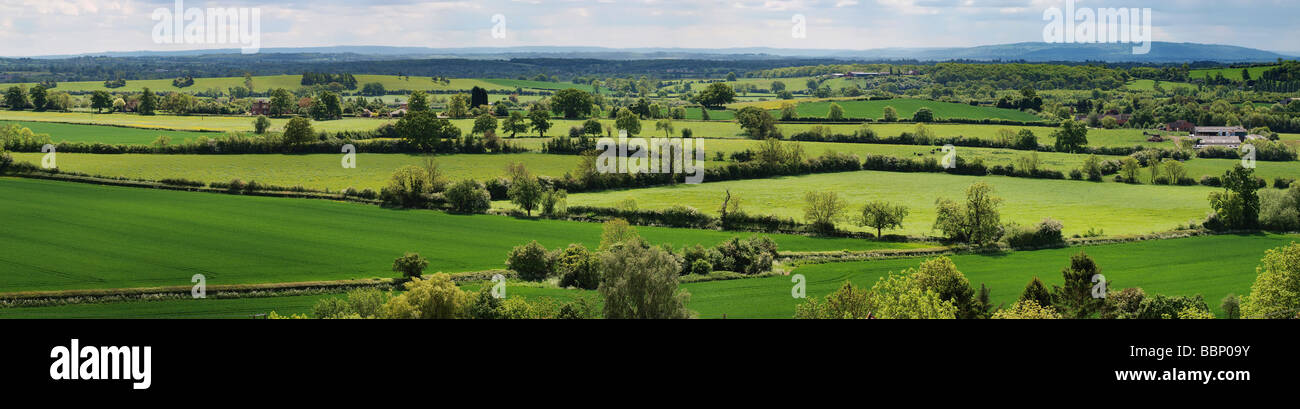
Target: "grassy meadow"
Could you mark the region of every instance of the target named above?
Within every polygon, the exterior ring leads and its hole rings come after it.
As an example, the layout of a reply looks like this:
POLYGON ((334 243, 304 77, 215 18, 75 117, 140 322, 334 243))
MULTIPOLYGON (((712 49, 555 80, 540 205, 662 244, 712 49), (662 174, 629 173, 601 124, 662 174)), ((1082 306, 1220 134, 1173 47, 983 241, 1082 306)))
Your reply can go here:
MULTIPOLYGON (((464 216, 424 210, 397 210, 342 202, 170 191, 0 177, 0 216, 5 222, 6 234, 0 236, 0 292, 189 285, 192 274, 205 273, 209 284, 240 284, 390 277, 392 260, 407 251, 418 252, 430 261, 428 272, 477 271, 502 267, 509 249, 533 240, 552 248, 578 242, 596 248, 601 232, 601 224, 544 220, 525 220, 489 215, 464 216)), ((771 235, 782 250, 795 251, 921 247, 925 244, 883 243, 856 239, 818 238, 794 235, 771 235)), ((650 242, 677 245, 712 244, 747 233, 644 227, 637 229, 650 242)))
MULTIPOLYGON (((884 107, 894 107, 900 118, 911 119, 920 108, 927 107, 933 111, 936 118, 947 119, 999 119, 1030 122, 1043 120, 1038 117, 1021 111, 1015 110, 936 101, 903 98, 887 100, 856 100, 832 102, 806 102, 795 105, 798 116, 804 118, 826 118, 829 112, 830 104, 834 103, 839 104, 844 111, 844 116, 848 118, 859 118, 882 119, 884 107)), ((773 115, 779 117, 781 112, 775 111, 773 115)))
MULTIPOLYGON (((995 176, 979 177, 926 173, 903 173, 862 171, 735 181, 574 194, 568 196, 568 205, 612 206, 624 200, 634 199, 640 209, 658 209, 680 204, 690 206, 715 215, 726 189, 741 199, 744 211, 754 214, 771 214, 803 220, 804 193, 815 190, 836 192, 850 204, 847 214, 852 217, 867 201, 882 200, 907 206, 910 210, 901 232, 907 234, 929 234, 935 217, 934 203, 937 198, 964 199, 965 189, 975 182, 984 181, 996 188, 996 195, 1004 199, 1002 221, 1030 225, 1049 217, 1063 221, 1066 235, 1083 234, 1090 229, 1101 230, 1107 235, 1139 234, 1170 230, 1194 220, 1201 221, 1210 210, 1207 198, 1213 188, 1197 186, 1161 186, 1015 178, 995 176)), ((846 219, 839 227, 851 230, 864 230, 846 219)), ((507 202, 495 202, 494 207, 511 207, 507 202)))

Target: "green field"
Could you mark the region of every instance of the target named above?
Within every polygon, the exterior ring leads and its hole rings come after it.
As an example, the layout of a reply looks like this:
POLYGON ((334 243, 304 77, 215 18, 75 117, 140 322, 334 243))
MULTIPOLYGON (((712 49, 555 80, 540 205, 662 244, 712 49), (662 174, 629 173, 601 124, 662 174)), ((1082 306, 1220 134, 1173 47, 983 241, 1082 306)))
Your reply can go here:
MULTIPOLYGON (((1050 286, 1063 283, 1059 271, 1067 266, 1070 255, 1084 251, 1096 260, 1112 288, 1141 287, 1149 294, 1182 295, 1203 295, 1213 311, 1220 314, 1219 301, 1228 293, 1246 295, 1256 276, 1255 268, 1264 251, 1300 240, 1300 236, 1258 234, 1233 236, 1212 236, 987 255, 956 255, 952 259, 974 286, 988 285, 994 303, 1003 306, 1013 303, 1031 278, 1037 276, 1050 286)), ((318 299, 342 295, 312 295, 259 298, 149 301, 0 309, 0 318, 241 318, 274 310, 282 314, 307 314, 318 299)), ((791 279, 788 275, 762 278, 682 284, 691 294, 690 308, 705 318, 789 318, 800 301, 790 297, 791 279)), ((793 272, 807 276, 807 297, 822 297, 835 290, 846 280, 868 288, 888 272, 901 272, 919 265, 921 257, 808 265, 798 268, 793 272)), ((564 301, 580 295, 595 296, 594 292, 530 286, 508 286, 507 296, 548 297, 564 301)), ((468 284, 464 288, 472 292, 478 285, 468 284)))
POLYGON ((22 121, 0 121, 0 127, 6 127, 14 124, 28 128, 38 134, 42 133, 49 134, 53 142, 72 142, 141 145, 150 144, 160 136, 167 135, 173 144, 191 140, 196 137, 201 136, 216 137, 222 135, 217 133, 190 131, 178 131, 115 126, 111 126, 22 121))
MULTIPOLYGON (((902 233, 918 235, 930 233, 935 216, 934 203, 939 197, 961 199, 970 184, 983 180, 995 187, 997 196, 1003 197, 1002 221, 1029 225, 1048 217, 1063 221, 1066 235, 1085 233, 1089 228, 1102 229, 1106 235, 1136 234, 1171 230, 1192 220, 1202 220, 1210 209, 1207 198, 1214 189, 1200 186, 1180 187, 1031 179, 994 176, 978 177, 928 173, 904 173, 862 171, 722 182, 628 190, 569 194, 568 205, 612 206, 625 199, 635 199, 640 209, 657 209, 679 204, 692 206, 705 212, 715 214, 727 189, 742 200, 744 210, 752 214, 771 214, 803 220, 803 197, 806 191, 835 191, 851 205, 850 212, 859 210, 869 200, 883 200, 908 206, 910 210, 902 233)), ((839 225, 842 229, 863 230, 846 222, 839 225)), ((496 201, 495 207, 511 207, 508 203, 496 201)))
MULTIPOLYGON (((1125 85, 1126 88, 1137 91, 1154 91, 1155 80, 1140 80, 1142 79, 1132 81, 1125 85)), ((1164 90, 1169 91, 1178 88, 1196 89, 1195 85, 1188 83, 1164 81, 1160 81, 1160 85, 1164 90)))
MULTIPOLYGON (((1212 78, 1221 73, 1227 79, 1237 81, 1243 80, 1242 73, 1243 68, 1219 68, 1217 69, 1194 69, 1189 72, 1189 78, 1195 79, 1204 78, 1212 78)), ((1258 66, 1246 68, 1248 69, 1252 79, 1259 79, 1264 72, 1277 67, 1275 64, 1270 66, 1258 66)))
MULTIPOLYGON (((463 216, 423 210, 398 210, 341 202, 182 192, 10 178, 0 178, 0 214, 7 232, 0 236, 0 292, 21 291, 187 285, 192 274, 203 273, 210 285, 328 280, 393 276, 390 267, 393 259, 408 251, 418 252, 430 261, 429 272, 477 271, 501 267, 510 248, 535 239, 549 248, 580 242, 592 248, 598 244, 601 226, 594 223, 518 219, 491 215, 463 216)), ((788 235, 772 235, 782 250, 795 251, 918 247, 922 244, 881 243, 855 239, 833 239, 788 235)), ((637 229, 651 242, 678 245, 713 244, 743 233, 646 227, 637 229)))
MULTIPOLYGON (((1111 288, 1142 287, 1147 294, 1184 295, 1202 294, 1213 311, 1220 314, 1219 301, 1229 293, 1247 295, 1256 277, 1255 269, 1266 250, 1287 245, 1300 237, 1266 234, 1233 236, 1214 236, 987 255, 959 255, 951 258, 977 290, 981 283, 988 285, 994 304, 1008 305, 1014 303, 1032 277, 1037 276, 1049 286, 1064 283, 1060 271, 1069 266, 1069 257, 1083 250, 1095 259, 1111 288)), ((779 318, 792 316, 797 301, 791 297, 791 277, 771 277, 767 278, 685 284, 692 295, 691 307, 703 318, 717 318, 725 314, 729 318, 779 318)), ((807 276, 807 297, 821 297, 837 289, 846 279, 868 288, 884 275, 916 267, 922 259, 910 258, 811 265, 798 268, 793 272, 807 276)))
MULTIPOLYGON (((238 179, 287 187, 302 186, 319 190, 327 189, 337 191, 348 187, 378 190, 386 184, 394 171, 403 166, 423 164, 425 156, 410 154, 358 154, 355 168, 343 168, 341 164, 342 154, 293 154, 196 155, 122 154, 95 154, 61 153, 56 157, 60 170, 93 175, 151 180, 178 178, 207 182, 222 182, 238 179)), ((471 178, 482 181, 503 175, 506 164, 512 162, 523 163, 536 175, 559 177, 577 168, 577 157, 570 155, 551 155, 536 153, 489 155, 468 154, 435 156, 435 161, 450 181, 471 178)), ((15 160, 40 163, 42 153, 13 153, 15 160)))
MULTIPOLYGON (((129 127, 186 131, 252 132, 254 117, 244 116, 211 116, 201 115, 185 116, 163 115, 145 116, 125 113, 103 114, 76 112, 50 112, 10 111, 0 111, 0 121, 55 122, 77 124, 108 125, 129 127)), ((344 119, 325 121, 313 121, 313 130, 320 131, 365 130, 374 129, 385 123, 392 123, 396 120, 372 118, 344 118, 344 119)), ((271 118, 272 126, 271 131, 281 131, 290 118, 271 118)))
MULTIPOLYGON (((936 118, 945 119, 997 119, 1032 122, 1043 120, 1036 116, 1016 110, 916 99, 893 99, 889 100, 855 100, 832 102, 806 102, 796 105, 798 116, 805 118, 826 118, 829 112, 830 104, 835 103, 843 107, 845 118, 861 118, 882 119, 884 107, 893 106, 901 119, 911 119, 920 108, 927 107, 933 111, 936 118)), ((773 111, 773 115, 779 117, 780 111, 773 111)))

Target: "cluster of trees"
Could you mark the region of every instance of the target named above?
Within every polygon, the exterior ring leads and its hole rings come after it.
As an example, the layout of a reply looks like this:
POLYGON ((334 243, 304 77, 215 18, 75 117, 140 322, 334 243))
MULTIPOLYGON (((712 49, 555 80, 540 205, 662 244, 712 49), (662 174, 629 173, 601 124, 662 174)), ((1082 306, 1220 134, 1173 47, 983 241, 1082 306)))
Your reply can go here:
POLYGON ((74 104, 73 99, 68 93, 56 91, 50 91, 48 87, 39 84, 32 87, 30 92, 19 86, 12 86, 6 90, 3 100, 4 105, 13 110, 19 110, 31 108, 37 111, 53 110, 60 111, 67 111, 72 108, 74 104))
POLYGON ((321 85, 325 85, 333 83, 338 83, 344 88, 349 90, 357 88, 357 80, 351 73, 341 73, 337 74, 318 72, 303 72, 300 84, 304 86, 321 85))
POLYGON ((794 317, 801 319, 976 319, 992 317, 994 307, 989 298, 990 291, 982 284, 978 296, 968 280, 947 256, 924 261, 915 269, 910 269, 898 274, 893 273, 881 278, 869 289, 860 288, 847 281, 835 292, 822 299, 809 298, 797 306, 794 317))

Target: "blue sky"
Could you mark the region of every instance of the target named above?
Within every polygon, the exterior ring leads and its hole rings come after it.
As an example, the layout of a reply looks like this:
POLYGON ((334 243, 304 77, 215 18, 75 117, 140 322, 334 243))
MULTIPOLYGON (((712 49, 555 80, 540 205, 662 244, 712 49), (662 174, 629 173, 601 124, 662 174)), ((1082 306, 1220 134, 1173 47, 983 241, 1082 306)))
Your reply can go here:
MULTIPOLYGON (((1065 0, 691 0, 493 0, 481 1, 351 0, 285 0, 273 2, 240 0, 188 0, 184 7, 258 7, 261 11, 261 48, 343 45, 382 45, 439 47, 562 46, 719 48, 744 47, 867 49, 875 48, 968 46, 1042 40, 1044 9, 1065 6, 1065 0), (794 38, 790 33, 797 13, 806 20, 806 38, 794 38), (493 15, 505 16, 505 38, 492 37, 493 15)), ((167 50, 233 47, 229 45, 193 44, 157 44, 152 40, 154 9, 174 7, 174 0, 0 0, 0 55, 41 55, 106 51, 167 50)), ((1292 53, 1300 52, 1300 2, 1288 0, 1222 0, 1136 1, 1078 0, 1076 8, 1152 8, 1155 41, 1230 44, 1292 53)))

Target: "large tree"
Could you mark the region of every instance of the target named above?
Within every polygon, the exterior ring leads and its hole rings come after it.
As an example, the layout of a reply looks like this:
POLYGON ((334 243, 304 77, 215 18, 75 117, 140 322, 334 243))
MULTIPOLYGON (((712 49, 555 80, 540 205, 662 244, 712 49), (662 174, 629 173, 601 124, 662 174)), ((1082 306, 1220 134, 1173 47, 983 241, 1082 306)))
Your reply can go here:
POLYGON ((1256 270, 1258 275, 1251 289, 1251 294, 1244 298, 1241 308, 1242 316, 1248 318, 1269 318, 1276 319, 1300 317, 1300 244, 1293 243, 1285 247, 1268 250, 1256 270))
POLYGON ((413 91, 408 98, 407 109, 412 112, 425 111, 430 110, 429 101, 427 95, 424 91, 413 91))
POLYGON ((858 221, 859 226, 868 227, 877 229, 877 239, 882 236, 883 229, 901 228, 904 218, 908 215, 909 211, 907 207, 900 205, 895 205, 882 201, 873 201, 868 203, 863 207, 860 218, 858 221))
POLYGON ((530 110, 528 116, 531 129, 538 132, 539 137, 545 137, 545 132, 551 128, 552 124, 550 121, 550 112, 542 106, 535 104, 530 110))
POLYGON ((1054 147, 1057 152, 1061 152, 1076 153, 1082 151, 1084 147, 1088 144, 1087 136, 1088 130, 1086 124, 1070 119, 1066 119, 1057 130, 1052 133, 1055 143, 1054 147))
POLYGON ((1221 226, 1230 229, 1252 229, 1258 227, 1258 221, 1260 209, 1260 201, 1257 191, 1262 187, 1260 181, 1255 178, 1253 169, 1247 168, 1238 163, 1221 178, 1225 192, 1214 192, 1210 194, 1210 203, 1221 226))
POLYGON ((695 101, 705 107, 715 107, 730 103, 735 101, 736 94, 732 87, 725 83, 718 82, 710 84, 696 95, 695 101))
POLYGON ((460 129, 446 119, 438 118, 433 111, 421 111, 407 114, 395 124, 396 133, 413 146, 423 151, 434 151, 439 142, 445 139, 454 139, 460 137, 460 129))
POLYGON ((747 106, 738 110, 735 116, 741 127, 751 138, 760 140, 778 136, 775 119, 765 110, 754 106, 747 106))
POLYGON ((523 133, 528 131, 529 125, 524 114, 518 111, 512 111, 502 124, 502 132, 509 132, 510 137, 514 137, 519 133, 523 133))
POLYGON ((114 104, 111 94, 105 91, 94 91, 91 97, 91 107, 96 110, 97 113, 103 109, 112 108, 114 104))
POLYGON ((568 88, 557 92, 551 99, 551 110, 556 114, 568 119, 572 119, 587 116, 591 114, 592 108, 593 97, 587 92, 572 88, 568 88))
POLYGON ((618 111, 615 122, 615 126, 617 129, 627 131, 628 137, 637 135, 641 130, 641 123, 638 115, 628 108, 623 108, 618 111))
POLYGON ((139 100, 140 101, 137 107, 137 112, 141 115, 154 115, 157 109, 158 105, 157 97, 148 87, 144 88, 139 100))
POLYGON ((289 120, 284 129, 284 138, 286 142, 292 144, 307 143, 316 140, 311 124, 311 121, 306 118, 301 117, 297 117, 289 120))
POLYGON ((600 256, 603 275, 598 290, 604 297, 604 317, 612 319, 672 319, 689 318, 692 314, 686 307, 690 295, 678 287, 680 264, 675 255, 657 246, 651 246, 637 237, 628 241, 614 245, 600 256))
POLYGON ((1001 226, 998 208, 1003 200, 995 196, 993 187, 984 182, 978 182, 968 187, 966 191, 967 198, 963 204, 947 199, 940 199, 936 202, 937 212, 934 228, 943 232, 952 240, 979 245, 991 244, 1000 238, 1001 226))
MULTIPOLYGON (((1052 299, 1057 310, 1068 318, 1088 318, 1100 311, 1105 301, 1104 297, 1095 297, 1092 288, 1100 283, 1093 283, 1093 277, 1100 273, 1100 268, 1096 265, 1095 261, 1083 251, 1071 257, 1070 266, 1062 271, 1064 286, 1054 287, 1052 299)), ((1102 295, 1106 290, 1102 288, 1102 295)), ((1104 286, 1110 284, 1100 284, 1104 286)))
POLYGON ((11 110, 20 110, 25 108, 27 104, 27 98, 25 90, 21 87, 17 86, 11 86, 7 91, 5 97, 5 102, 11 110))
POLYGON ((293 95, 287 90, 283 88, 278 88, 272 92, 269 104, 270 113, 274 116, 282 116, 294 112, 294 106, 295 104, 293 95))

